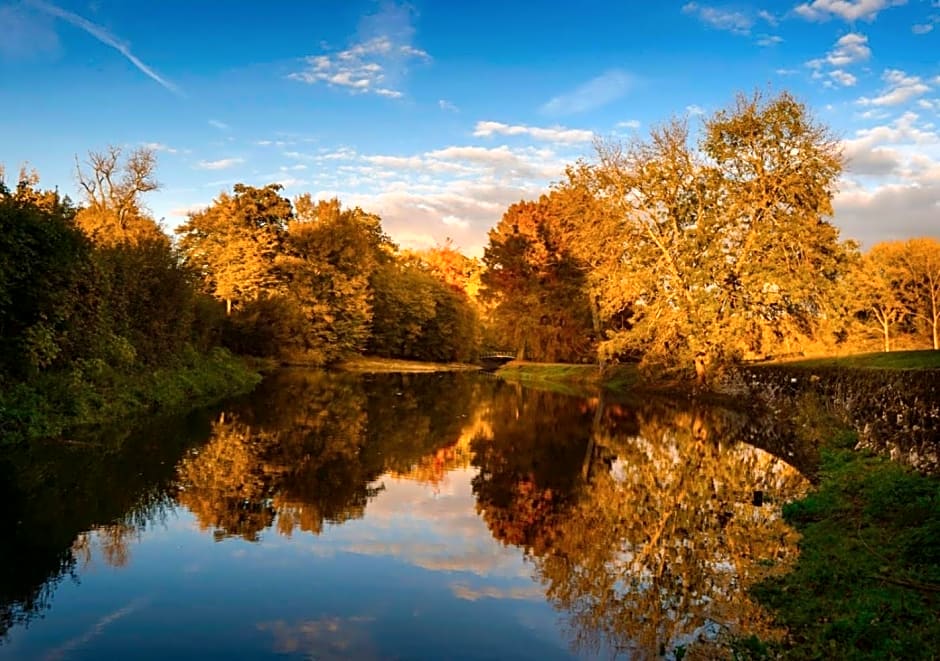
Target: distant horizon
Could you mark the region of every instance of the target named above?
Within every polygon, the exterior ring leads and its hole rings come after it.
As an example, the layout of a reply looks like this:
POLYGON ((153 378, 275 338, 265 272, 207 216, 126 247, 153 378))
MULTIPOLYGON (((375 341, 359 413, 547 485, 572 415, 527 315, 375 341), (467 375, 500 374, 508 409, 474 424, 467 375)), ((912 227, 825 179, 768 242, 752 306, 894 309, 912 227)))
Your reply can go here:
POLYGON ((112 0, 57 2, 0 0, 0 26, 10 38, 0 45, 0 96, 7 119, 0 127, 8 183, 23 162, 40 172, 42 184, 79 199, 74 176, 75 157, 111 144, 154 149, 158 156, 157 176, 164 187, 143 199, 171 233, 189 211, 206 206, 236 182, 257 186, 279 182, 289 198, 306 192, 379 214, 389 235, 404 248, 429 247, 450 237, 465 254, 480 256, 487 234, 512 202, 539 197, 577 158, 591 159, 593 137, 643 138, 658 123, 683 114, 695 129, 701 117, 732 104, 737 93, 790 91, 843 141, 847 160, 832 218, 843 236, 870 245, 879 241, 940 234, 940 60, 928 61, 926 54, 940 52, 940 3, 932 0, 859 0, 725 5, 690 2, 638 8, 607 1, 574 13, 568 3, 548 3, 537 12, 482 2, 472 8, 420 3, 337 2, 280 7, 276 17, 263 7, 241 7, 217 29, 216 5, 203 2, 132 6, 112 0))

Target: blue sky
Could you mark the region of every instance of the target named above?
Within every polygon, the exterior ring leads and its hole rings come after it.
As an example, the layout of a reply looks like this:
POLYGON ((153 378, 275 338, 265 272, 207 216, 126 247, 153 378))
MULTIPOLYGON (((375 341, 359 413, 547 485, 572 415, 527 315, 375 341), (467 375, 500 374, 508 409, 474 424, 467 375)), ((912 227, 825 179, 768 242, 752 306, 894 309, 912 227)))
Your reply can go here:
POLYGON ((835 220, 845 235, 866 242, 940 233, 940 0, 819 0, 751 3, 570 1, 453 3, 440 0, 243 3, 172 0, 150 3, 121 0, 0 0, 0 159, 11 176, 25 160, 40 172, 44 183, 75 194, 74 157, 107 145, 150 146, 158 151, 161 190, 147 196, 148 208, 170 228, 236 182, 260 185, 278 180, 289 195, 335 196, 381 214, 387 231, 404 246, 419 247, 450 237, 467 252, 479 254, 490 229, 511 202, 539 195, 576 157, 591 157, 593 136, 642 136, 651 125, 686 114, 696 128, 701 115, 729 105, 737 92, 790 90, 844 141, 849 167, 839 186, 835 220))

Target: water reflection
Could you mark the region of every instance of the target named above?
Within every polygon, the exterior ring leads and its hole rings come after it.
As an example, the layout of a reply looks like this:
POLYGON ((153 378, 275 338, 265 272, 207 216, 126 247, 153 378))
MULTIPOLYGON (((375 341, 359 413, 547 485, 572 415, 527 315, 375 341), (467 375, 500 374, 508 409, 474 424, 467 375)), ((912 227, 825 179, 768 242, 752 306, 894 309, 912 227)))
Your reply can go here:
MULTIPOLYGON (((764 501, 790 499, 803 490, 806 481, 784 461, 752 446, 729 442, 721 427, 722 417, 708 410, 649 405, 639 409, 594 402, 591 424, 581 426, 585 435, 560 448, 538 442, 542 435, 520 436, 518 422, 499 415, 491 439, 479 442, 480 476, 475 485, 480 507, 495 537, 525 547, 553 605, 568 614, 577 646, 592 653, 605 648, 635 654, 670 649, 719 632, 772 634, 766 615, 746 597, 746 588, 771 568, 779 571, 796 553, 796 534, 780 520, 778 508, 764 506, 764 501), (543 468, 547 465, 569 467, 564 477, 543 468), (516 438, 512 446, 502 444, 504 438, 516 438), (754 493, 759 491, 761 506, 755 505, 754 493), (561 452, 568 453, 561 462, 554 460, 561 452)), ((546 407, 538 394, 523 393, 517 410, 538 412, 546 407)))
MULTIPOLYGON (((658 656, 703 640, 712 646, 730 633, 774 634, 765 614, 745 596, 747 587, 765 573, 784 569, 796 551, 794 534, 779 518, 779 504, 806 489, 806 480, 784 459, 746 443, 763 424, 729 411, 669 402, 619 403, 527 390, 474 374, 358 376, 289 369, 269 379, 251 397, 181 421, 159 423, 121 443, 49 447, 44 454, 8 458, 4 465, 3 527, 13 534, 1 544, 0 627, 12 630, 13 650, 52 650, 76 639, 86 649, 118 640, 125 625, 139 638, 169 607, 203 572, 216 592, 197 597, 219 610, 217 622, 199 635, 223 639, 237 629, 243 652, 341 658, 527 656, 658 656), (50 616, 49 633, 17 627, 48 605, 62 577, 82 578, 96 564, 114 569, 128 600, 96 615, 123 614, 93 639, 55 634, 55 617, 50 616), (133 588, 171 563, 189 577, 164 587, 164 600, 133 588), (179 551, 171 559, 151 559, 168 537, 179 551), (337 585, 335 592, 297 588, 297 581, 337 585), (198 541, 208 533, 216 543, 207 549, 198 541)), ((809 455, 794 452, 779 432, 760 442, 797 465, 809 455)))

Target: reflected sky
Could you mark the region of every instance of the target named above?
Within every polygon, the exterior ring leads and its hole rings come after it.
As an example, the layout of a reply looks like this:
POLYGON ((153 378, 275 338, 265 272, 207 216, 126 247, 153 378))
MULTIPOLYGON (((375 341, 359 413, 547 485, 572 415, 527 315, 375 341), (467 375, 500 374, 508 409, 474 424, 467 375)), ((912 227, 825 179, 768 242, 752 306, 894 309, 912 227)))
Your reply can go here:
POLYGON ((219 408, 136 431, 98 456, 94 472, 71 451, 12 458, 2 468, 13 485, 2 523, 15 534, 1 546, 8 569, 0 579, 1 659, 180 658, 586 658, 670 656, 689 644, 719 645, 722 631, 773 633, 766 616, 746 598, 746 587, 768 572, 783 570, 795 555, 796 536, 779 518, 780 504, 808 486, 798 472, 773 454, 736 440, 750 424, 729 412, 676 405, 612 403, 525 390, 476 375, 408 375, 369 377, 295 371, 270 378, 255 394, 219 408), (99 481, 131 460, 158 467, 105 494, 114 507, 100 509, 99 481), (8 564, 15 559, 32 579, 18 579, 8 564), (53 504, 72 493, 69 516, 53 504))

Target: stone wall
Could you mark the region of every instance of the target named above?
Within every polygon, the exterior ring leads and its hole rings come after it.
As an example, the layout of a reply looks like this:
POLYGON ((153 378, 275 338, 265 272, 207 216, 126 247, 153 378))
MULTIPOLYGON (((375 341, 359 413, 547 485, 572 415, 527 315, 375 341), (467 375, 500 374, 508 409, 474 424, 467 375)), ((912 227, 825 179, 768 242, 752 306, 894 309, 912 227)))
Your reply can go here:
POLYGON ((797 365, 776 364, 745 366, 726 381, 723 388, 726 392, 754 399, 767 409, 767 414, 779 419, 792 421, 802 407, 819 406, 856 430, 859 435, 859 446, 885 453, 924 472, 940 473, 940 370, 896 370, 829 367, 813 368, 797 365))

